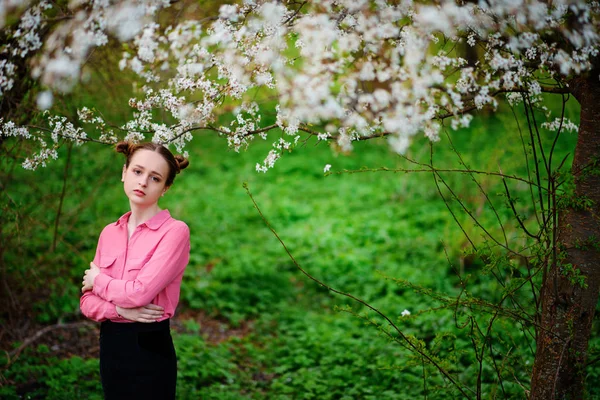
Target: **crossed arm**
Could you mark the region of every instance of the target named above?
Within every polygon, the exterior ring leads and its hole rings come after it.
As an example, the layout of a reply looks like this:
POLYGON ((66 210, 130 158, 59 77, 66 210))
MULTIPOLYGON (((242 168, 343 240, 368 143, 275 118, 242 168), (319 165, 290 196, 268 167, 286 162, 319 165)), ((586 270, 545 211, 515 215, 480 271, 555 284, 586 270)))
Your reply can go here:
MULTIPOLYGON (((162 307, 150 303, 162 289, 183 273, 189 258, 189 228, 184 224, 167 233, 157 247, 153 255, 134 280, 123 280, 115 279, 101 272, 99 268, 93 261, 85 272, 82 283, 81 309, 88 318, 99 321, 121 317, 132 321, 143 322, 153 322, 163 316, 164 311, 162 307)), ((98 250, 94 261, 99 263, 98 250)), ((98 246, 101 247, 102 234, 98 246)))
POLYGON ((144 306, 132 308, 124 308, 107 301, 101 298, 92 292, 92 288, 85 286, 81 289, 84 293, 81 299, 81 308, 86 310, 85 314, 88 318, 99 321, 121 317, 131 321, 138 322, 149 323, 154 322, 162 316, 164 312, 163 308, 157 305, 152 304, 148 304, 144 306))

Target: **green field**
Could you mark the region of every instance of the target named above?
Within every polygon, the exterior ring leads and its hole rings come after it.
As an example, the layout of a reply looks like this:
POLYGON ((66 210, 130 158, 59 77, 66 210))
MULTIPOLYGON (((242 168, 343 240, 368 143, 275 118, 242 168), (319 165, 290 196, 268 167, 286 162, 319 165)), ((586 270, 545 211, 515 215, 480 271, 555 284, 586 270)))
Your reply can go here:
MULTIPOLYGON (((481 398, 524 398, 535 354, 534 341, 525 333, 528 328, 515 319, 499 317, 491 336, 473 332, 474 327, 486 327, 493 313, 481 311, 474 299, 496 302, 508 283, 525 273, 520 265, 502 265, 490 270, 465 258, 471 247, 440 195, 432 172, 375 172, 368 169, 416 168, 390 150, 384 139, 356 144, 353 152, 339 155, 326 144, 310 140, 284 156, 268 174, 256 173, 254 165, 262 161, 272 145, 259 139, 240 155, 226 148, 226 140, 212 134, 201 134, 189 145, 190 163, 160 204, 174 216, 187 222, 191 230, 191 257, 184 278, 174 337, 179 359, 178 391, 180 399, 453 399, 465 397, 450 380, 409 346, 420 348, 453 377, 469 396, 475 398, 479 374, 481 398), (364 300, 385 314, 405 334, 405 341, 380 316, 350 298, 332 292, 305 276, 298 267, 328 286, 364 300), (298 264, 268 228, 244 187, 245 183, 262 212, 298 264), (469 297, 473 306, 449 307, 449 300, 469 297), (485 350, 481 367, 473 347, 485 350), (332 164, 331 174, 323 174, 324 165, 332 164), (221 329, 215 341, 214 327, 221 329)), ((8 183, 2 197, 5 274, 14 296, 25 301, 26 309, 18 316, 40 326, 81 320, 78 304, 81 277, 94 253, 97 237, 102 228, 129 209, 120 184, 121 157, 102 145, 89 144, 73 148, 67 168, 67 147, 62 147, 60 160, 36 172, 25 171, 3 159, 3 180, 8 183), (57 213, 65 181, 66 188, 58 224, 57 213)), ((2 399, 33 398, 64 399, 101 399, 97 358, 57 356, 51 345, 33 342, 2 373, 2 399)), ((525 173, 518 127, 509 109, 496 115, 478 117, 468 131, 450 132, 454 145, 470 168, 514 174, 525 173)), ((504 202, 502 181, 487 175, 444 173, 443 178, 492 234, 520 247, 525 246, 504 202)), ((443 168, 463 168, 446 137, 433 146, 435 164, 443 168)), ((455 216, 480 247, 495 251, 467 214, 450 201, 455 216)), ((418 138, 406 156, 426 163, 430 158, 429 141, 418 138)), ((570 152, 577 137, 566 133, 558 143, 557 160, 570 152)), ((600 396, 596 383, 600 373, 598 364, 588 369, 589 397, 600 396)), ((522 212, 527 214, 527 188, 516 185, 512 189, 523 196, 522 212)), ((597 354, 599 327, 595 326, 591 354, 597 354)), ((524 289, 516 293, 525 304, 532 294, 524 289)), ((14 323, 15 315, 4 314, 3 324, 14 323)), ((441 186, 441 194, 449 197, 449 190, 441 186)))

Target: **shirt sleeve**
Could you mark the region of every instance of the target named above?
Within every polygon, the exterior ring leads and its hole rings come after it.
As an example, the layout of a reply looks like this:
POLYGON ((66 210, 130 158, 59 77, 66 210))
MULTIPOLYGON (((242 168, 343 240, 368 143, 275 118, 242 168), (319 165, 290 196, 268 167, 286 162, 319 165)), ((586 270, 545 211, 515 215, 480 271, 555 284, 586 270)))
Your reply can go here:
POLYGON ((101 298, 124 308, 133 308, 147 305, 165 288, 175 279, 183 274, 189 260, 190 244, 190 235, 188 225, 182 224, 167 232, 159 243, 154 253, 148 262, 143 266, 135 280, 123 280, 115 279, 102 272, 94 280, 93 292, 101 298))
MULTIPOLYGON (((120 318, 116 311, 116 306, 113 304, 99 297, 91 291, 87 291, 80 297, 80 308, 83 314, 90 319, 99 322, 109 319, 115 319, 120 318)), ((100 252, 102 235, 101 233, 99 240, 94 259, 95 265, 100 265, 100 252)))
POLYGON ((120 318, 116 311, 116 306, 108 301, 102 299, 90 291, 88 291, 81 296, 80 303, 80 308, 83 314, 90 319, 99 322, 110 319, 113 320, 120 318))

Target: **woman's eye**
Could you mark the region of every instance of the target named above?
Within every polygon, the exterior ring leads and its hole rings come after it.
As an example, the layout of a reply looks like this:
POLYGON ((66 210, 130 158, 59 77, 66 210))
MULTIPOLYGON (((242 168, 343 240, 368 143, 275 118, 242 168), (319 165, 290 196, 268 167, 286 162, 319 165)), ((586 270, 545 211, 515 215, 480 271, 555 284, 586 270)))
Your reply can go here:
POLYGON ((159 181, 160 183, 160 179, 158 177, 154 177, 153 175, 152 179, 153 181, 158 183, 159 181))
POLYGON ((135 169, 133 170, 134 174, 138 175, 142 172, 139 170, 135 169))

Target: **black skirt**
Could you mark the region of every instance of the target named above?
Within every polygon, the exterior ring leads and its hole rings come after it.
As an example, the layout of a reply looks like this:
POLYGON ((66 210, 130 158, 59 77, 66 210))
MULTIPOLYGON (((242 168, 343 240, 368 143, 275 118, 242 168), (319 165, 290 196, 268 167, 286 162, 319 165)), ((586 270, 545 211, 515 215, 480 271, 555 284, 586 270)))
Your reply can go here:
POLYGON ((116 323, 109 321, 102 322, 100 332, 100 371, 105 400, 126 399, 153 399, 168 400, 175 399, 176 389, 177 367, 176 355, 171 336, 169 319, 156 323, 116 323))

